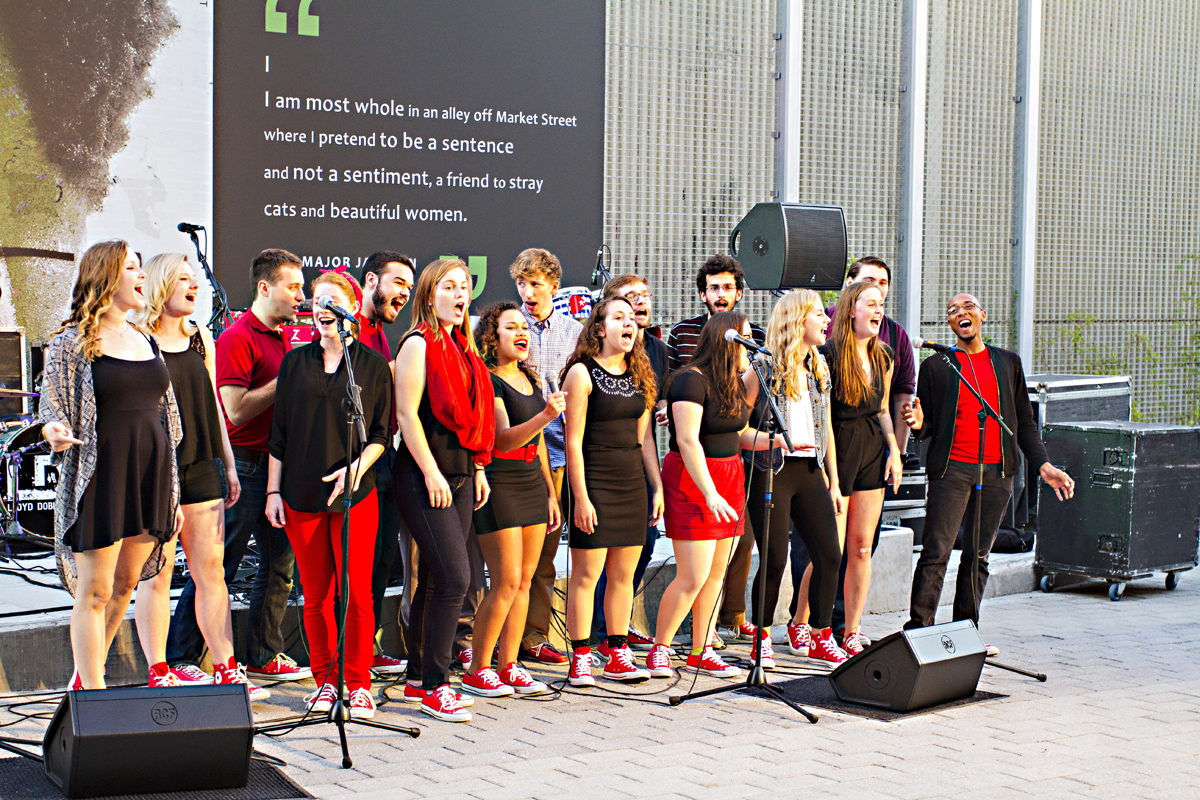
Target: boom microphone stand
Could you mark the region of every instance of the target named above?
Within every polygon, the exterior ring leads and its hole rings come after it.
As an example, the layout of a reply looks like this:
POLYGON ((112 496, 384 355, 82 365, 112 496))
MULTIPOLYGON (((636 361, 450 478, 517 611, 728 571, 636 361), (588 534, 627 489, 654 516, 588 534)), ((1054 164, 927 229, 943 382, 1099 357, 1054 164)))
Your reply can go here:
MULTIPOLYGON (((216 279, 207 260, 205 252, 201 250, 197 230, 203 230, 203 226, 180 223, 178 227, 180 231, 188 234, 196 250, 199 262, 213 290, 212 305, 212 312, 207 326, 210 330, 215 340, 233 320, 229 307, 226 293, 223 287, 216 279)), ((205 250, 207 249, 207 233, 205 250)))
MULTIPOLYGON (((755 624, 756 630, 753 665, 744 682, 686 694, 668 697, 669 705, 676 706, 689 699, 754 688, 760 689, 773 699, 783 702, 815 724, 818 720, 818 716, 791 700, 770 684, 761 665, 762 649, 760 638, 763 634, 766 611, 765 607, 766 579, 760 582, 755 624)), ((767 480, 763 537, 763 546, 760 550, 760 570, 764 568, 769 550, 770 520, 773 503, 773 459, 775 448, 775 432, 781 432, 790 453, 793 448, 785 423, 768 386, 765 370, 765 355, 760 351, 751 357, 751 365, 758 379, 761 393, 766 400, 768 414, 765 429, 769 438, 767 480)))
MULTIPOLYGON (((978 440, 979 444, 976 479, 972 489, 972 497, 974 508, 973 519, 968 537, 964 542, 964 552, 969 546, 971 555, 969 577, 971 584, 973 606, 977 615, 981 601, 978 596, 979 552, 981 533, 981 513, 983 482, 986 469, 984 448, 986 437, 986 422, 989 417, 995 420, 1001 429, 1011 436, 1015 435, 998 413, 982 396, 975 386, 966 379, 956 361, 949 352, 941 352, 940 356, 944 361, 981 404, 981 408, 977 415, 978 423, 978 440)), ((1047 680, 1046 675, 986 660, 985 663, 995 667, 1037 679, 1041 683, 1047 680)), ((977 620, 973 620, 977 628, 977 620)))
POLYGON ((354 479, 350 469, 353 462, 356 429, 360 441, 366 445, 365 417, 361 402, 361 391, 356 382, 348 344, 352 334, 345 329, 344 321, 338 316, 337 323, 348 378, 347 389, 348 397, 342 401, 347 414, 346 474, 343 485, 343 514, 341 540, 343 555, 339 591, 334 607, 338 608, 337 669, 337 698, 326 718, 308 718, 307 714, 297 720, 286 720, 256 727, 256 734, 329 723, 336 724, 340 741, 343 768, 350 768, 354 765, 349 754, 345 726, 349 723, 406 734, 416 739, 420 734, 420 729, 400 726, 369 720, 351 718, 345 700, 345 630, 350 590, 349 577, 349 525, 354 479))

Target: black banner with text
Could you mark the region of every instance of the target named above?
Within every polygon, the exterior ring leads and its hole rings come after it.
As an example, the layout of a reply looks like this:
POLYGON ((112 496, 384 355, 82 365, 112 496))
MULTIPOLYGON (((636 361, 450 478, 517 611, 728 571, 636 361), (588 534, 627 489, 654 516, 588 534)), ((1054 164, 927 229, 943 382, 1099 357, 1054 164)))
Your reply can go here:
POLYGON ((544 247, 561 258, 566 286, 589 281, 602 231, 605 3, 599 0, 242 0, 215 4, 214 111, 214 268, 235 307, 246 307, 252 297, 247 274, 253 257, 264 248, 281 247, 300 255, 310 279, 318 270, 348 263, 353 272, 376 249, 400 250, 424 263, 449 253, 469 261, 477 302, 514 296, 507 266, 525 247, 544 247))

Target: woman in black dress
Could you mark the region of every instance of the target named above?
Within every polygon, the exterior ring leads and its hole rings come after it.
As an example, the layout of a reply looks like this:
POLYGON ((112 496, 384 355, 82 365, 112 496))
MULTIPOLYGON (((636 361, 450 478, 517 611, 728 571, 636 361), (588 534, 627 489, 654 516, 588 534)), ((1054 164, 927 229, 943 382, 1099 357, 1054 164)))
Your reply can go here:
POLYGON ((573 498, 573 513, 569 531, 572 566, 568 589, 567 624, 573 651, 568 681, 574 686, 593 686, 590 639, 595 586, 603 569, 607 571, 608 583, 604 600, 609 655, 603 675, 613 680, 634 681, 649 679, 649 673, 635 665, 627 641, 633 596, 633 575, 644 544, 647 521, 644 509, 651 508, 650 524, 656 524, 663 514, 663 495, 656 452, 642 446, 656 398, 656 378, 640 341, 632 307, 625 299, 613 297, 598 302, 581 333, 578 345, 563 372, 563 389, 567 399, 565 439, 568 475, 573 498), (647 483, 652 496, 647 504, 647 483))
MULTIPOLYGON (((147 306, 134 314, 134 320, 153 335, 165 358, 180 413, 183 438, 176 450, 184 524, 179 536, 196 589, 197 619, 211 655, 214 673, 211 677, 192 664, 169 667, 172 674, 183 684, 246 684, 252 701, 269 698, 269 690, 251 684, 234 658, 229 593, 224 578, 224 510, 238 501, 240 489, 227 432, 219 414, 215 389, 215 350, 210 332, 191 321, 200 284, 184 253, 156 255, 145 263, 147 306)), ((164 659, 170 615, 171 570, 164 569, 152 580, 140 583, 135 608, 138 635, 151 665, 164 659)), ((163 546, 167 564, 175 562, 175 539, 163 546)))
MULTIPOLYGON (((162 545, 182 527, 174 450, 182 437, 168 370, 153 339, 130 324, 127 314, 144 306, 143 287, 145 276, 132 249, 123 240, 94 244, 82 257, 69 317, 47 347, 39 415, 59 469, 55 508, 55 539, 73 552, 77 578, 71 622, 71 639, 76 671, 68 688, 104 689, 104 665, 108 649, 140 579, 155 575, 162 565, 162 545)), ((152 671, 150 685, 171 685, 175 683, 152 671)))
POLYGON ((519 365, 529 357, 529 323, 516 302, 504 301, 488 307, 480 317, 475 333, 480 355, 489 368, 495 396, 496 444, 485 472, 491 489, 488 503, 474 512, 474 527, 487 567, 491 587, 474 615, 473 658, 462 681, 463 690, 489 697, 542 694, 549 689, 544 682, 536 681, 516 662, 528 610, 529 587, 549 530, 556 531, 561 527, 561 518, 542 430, 565 410, 565 397, 560 391, 543 400, 540 377, 533 371, 519 365), (498 641, 499 674, 491 667, 492 653, 498 641))
POLYGON ((882 511, 885 486, 891 482, 897 491, 902 477, 902 461, 889 410, 889 391, 894 360, 890 348, 877 339, 883 316, 883 296, 873 283, 863 282, 846 287, 838 302, 826 355, 831 375, 831 412, 841 493, 846 500, 846 512, 836 518, 846 557, 844 651, 852 657, 870 643, 858 630, 871 578, 871 545, 882 511))

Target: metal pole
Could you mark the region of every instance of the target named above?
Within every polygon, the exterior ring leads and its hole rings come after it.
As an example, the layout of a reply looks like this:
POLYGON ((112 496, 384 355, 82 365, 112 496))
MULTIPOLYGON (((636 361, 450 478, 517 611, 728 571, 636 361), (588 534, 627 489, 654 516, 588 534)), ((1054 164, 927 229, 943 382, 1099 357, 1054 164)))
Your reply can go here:
POLYGON ((777 88, 776 93, 776 126, 774 184, 774 199, 780 202, 799 203, 800 155, 801 71, 803 48, 803 0, 777 0, 776 49, 777 88))
POLYGON ((1019 0, 1018 37, 1017 94, 1012 98, 1016 105, 1014 131, 1014 196, 1012 245, 1013 249, 1011 285, 1013 296, 1012 316, 1016 349, 1028 370, 1033 368, 1032 362, 1034 345, 1033 324, 1036 280, 1037 212, 1041 61, 1042 57, 1042 0, 1019 0))
POLYGON ((925 144, 929 13, 929 0, 909 0, 904 6, 902 70, 901 156, 899 256, 900 291, 896 293, 898 302, 897 315, 903 327, 914 336, 920 335, 924 213, 925 144))

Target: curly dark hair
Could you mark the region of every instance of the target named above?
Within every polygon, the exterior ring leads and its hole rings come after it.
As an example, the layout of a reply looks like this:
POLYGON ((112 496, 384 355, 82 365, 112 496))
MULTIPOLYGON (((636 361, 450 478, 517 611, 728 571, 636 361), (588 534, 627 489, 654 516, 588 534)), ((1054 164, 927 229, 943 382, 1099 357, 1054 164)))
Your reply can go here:
POLYGON ((672 373, 667 385, 687 369, 698 370, 708 381, 718 400, 719 414, 724 417, 736 417, 749 405, 739 371, 739 350, 743 345, 728 341, 724 337, 726 330, 733 330, 740 335, 748 318, 740 312, 730 311, 712 314, 702 329, 692 358, 687 365, 672 373))
MULTIPOLYGON (((628 301, 619 297, 609 297, 601 300, 593 306, 592 311, 579 336, 577 347, 560 374, 560 383, 565 383, 566 376, 571 367, 587 358, 594 358, 601 353, 603 345, 601 335, 607 320, 609 307, 616 303, 623 304, 633 310, 628 301)), ((653 408, 657 398, 657 385, 654 373, 641 338, 637 337, 633 348, 625 357, 626 365, 638 390, 644 394, 646 409, 653 408)))
POLYGON ((737 289, 742 292, 746 287, 744 271, 739 262, 730 256, 721 254, 715 254, 707 259, 697 272, 696 279, 697 291, 703 295, 707 287, 707 276, 729 273, 734 276, 737 289))
MULTIPOLYGON (((505 300, 491 304, 482 311, 474 328, 474 335, 479 354, 490 371, 494 371, 497 366, 497 354, 499 343, 499 325, 502 314, 507 311, 516 311, 523 314, 519 304, 511 300, 505 300)), ((535 387, 542 385, 535 368, 520 363, 520 368, 529 378, 535 387)))

